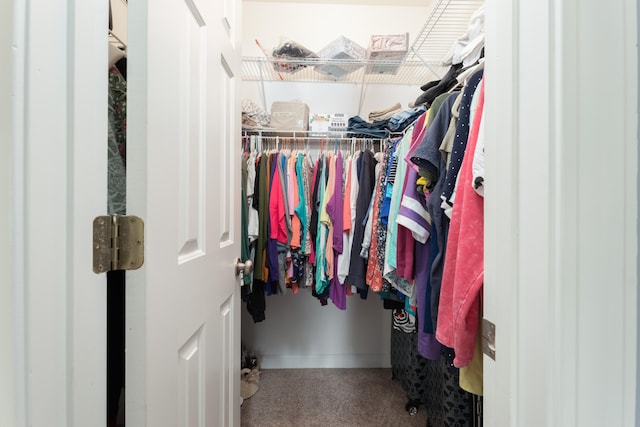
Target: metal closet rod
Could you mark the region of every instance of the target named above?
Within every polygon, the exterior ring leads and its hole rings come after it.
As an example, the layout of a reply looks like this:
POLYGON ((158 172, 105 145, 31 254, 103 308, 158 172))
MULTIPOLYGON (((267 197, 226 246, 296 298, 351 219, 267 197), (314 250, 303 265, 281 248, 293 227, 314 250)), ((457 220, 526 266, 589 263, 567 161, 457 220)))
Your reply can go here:
POLYGON ((268 131, 264 133, 261 131, 243 131, 243 137, 256 136, 263 139, 276 139, 282 141, 290 140, 315 141, 342 141, 346 142, 359 141, 370 141, 374 142, 381 141, 385 141, 394 136, 393 133, 384 137, 376 137, 358 136, 363 134, 354 133, 350 137, 349 132, 343 132, 339 131, 324 133, 319 133, 308 131, 285 131, 284 134, 276 134, 272 131, 268 131))

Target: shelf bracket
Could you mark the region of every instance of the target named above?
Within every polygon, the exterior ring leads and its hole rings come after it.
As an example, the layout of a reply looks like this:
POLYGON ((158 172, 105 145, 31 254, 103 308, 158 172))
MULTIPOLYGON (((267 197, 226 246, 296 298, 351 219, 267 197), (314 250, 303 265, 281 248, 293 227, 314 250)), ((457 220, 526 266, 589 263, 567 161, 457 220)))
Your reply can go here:
POLYGON ((364 102, 366 85, 365 80, 366 75, 366 71, 363 71, 362 75, 362 79, 360 83, 361 85, 361 89, 359 103, 358 112, 358 116, 361 116, 362 107, 364 102))
POLYGON ((437 79, 441 79, 443 77, 438 73, 436 72, 418 52, 412 47, 411 49, 416 57, 433 73, 433 75, 437 77, 437 79))
POLYGON ((264 75, 263 71, 264 63, 261 63, 259 68, 260 72, 260 83, 261 87, 262 99, 263 108, 266 112, 271 110, 267 109, 266 101, 265 82, 264 75))

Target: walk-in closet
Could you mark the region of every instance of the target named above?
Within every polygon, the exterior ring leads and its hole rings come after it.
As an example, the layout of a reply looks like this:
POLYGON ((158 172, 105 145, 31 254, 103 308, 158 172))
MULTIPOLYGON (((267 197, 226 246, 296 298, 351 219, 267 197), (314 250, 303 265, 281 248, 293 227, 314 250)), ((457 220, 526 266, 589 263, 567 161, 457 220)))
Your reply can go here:
MULTIPOLYGON (((388 248, 380 234, 397 233, 363 223, 378 220, 384 193, 378 206, 378 194, 391 169, 401 183, 407 170, 405 154, 424 139, 428 111, 436 98, 452 97, 447 107, 464 91, 472 75, 482 69, 484 41, 483 1, 434 0, 425 2, 359 2, 335 4, 253 1, 243 1, 243 31, 242 90, 244 173, 250 177, 243 188, 248 246, 242 258, 252 260, 255 270, 244 278, 242 311, 243 385, 247 394, 242 409, 242 425, 480 425, 481 421, 481 353, 476 354, 473 385, 460 389, 458 367, 453 364, 453 351, 427 344, 435 332, 429 318, 430 335, 420 332, 425 314, 426 294, 408 289, 416 282, 413 257, 428 257, 427 232, 415 248, 413 236, 403 240, 411 265, 402 264, 407 285, 403 293, 385 279, 372 283, 367 266, 378 258, 370 252, 372 233, 383 259, 388 248), (336 182, 329 174, 330 165, 338 166, 336 193, 340 188, 339 212, 326 222, 333 227, 344 227, 342 218, 335 224, 334 218, 352 216, 349 230, 327 241, 340 248, 331 268, 336 279, 321 278, 317 271, 327 267, 314 251, 327 249, 315 229, 318 222, 311 219, 315 201, 303 215, 301 230, 299 211, 286 207, 282 216, 273 218, 270 208, 259 212, 259 192, 268 205, 278 175, 284 175, 283 198, 298 207, 306 203, 296 195, 336 182), (357 199, 366 205, 364 214, 355 214, 355 199, 348 208, 350 187, 364 182, 346 176, 365 174, 364 152, 371 154, 371 180, 365 184, 370 193, 357 199), (270 265, 265 234, 279 227, 277 218, 289 227, 289 235, 277 241, 278 249, 270 265), (288 162, 267 185, 257 176, 275 157, 288 162), (362 280, 358 280, 346 255, 362 259, 362 280), (355 391, 370 388, 382 391, 376 397, 381 405, 370 404, 371 395, 355 391), (280 122, 283 107, 293 120, 302 117, 303 126, 291 119, 291 128, 280 122), (400 370, 417 371, 408 390, 400 370), (380 57, 371 56, 377 40, 387 48, 380 57), (302 236, 292 246, 290 222, 299 221, 293 232, 302 236), (349 244, 354 235, 360 235, 357 252, 349 244), (359 252, 363 234, 367 241, 365 258, 359 252), (312 229, 305 252, 305 227, 312 229), (426 402, 425 391, 438 396, 426 402), (285 396, 282 400, 268 398, 274 394, 285 396), (303 164, 309 164, 309 172, 302 172, 303 164), (341 387, 354 392, 341 393, 341 387)), ((481 70, 472 87, 467 89, 469 100, 480 86, 481 70)), ((417 168, 404 185, 415 187, 419 176, 417 168)), ((449 126, 449 113, 440 141, 449 126)), ((427 275, 419 277, 426 287, 427 275)), ((387 221, 397 223, 395 215, 387 221)))
POLYGON ((434 0, 295 2, 224 0, 0 0, 1 103, 0 212, 0 426, 122 427, 359 426, 483 425, 490 426, 634 426, 639 422, 638 233, 639 11, 637 1, 434 0), (478 31, 482 2, 485 33, 478 31), (442 240, 447 239, 445 258, 439 257, 442 240), (281 56, 292 47, 294 60, 281 56))

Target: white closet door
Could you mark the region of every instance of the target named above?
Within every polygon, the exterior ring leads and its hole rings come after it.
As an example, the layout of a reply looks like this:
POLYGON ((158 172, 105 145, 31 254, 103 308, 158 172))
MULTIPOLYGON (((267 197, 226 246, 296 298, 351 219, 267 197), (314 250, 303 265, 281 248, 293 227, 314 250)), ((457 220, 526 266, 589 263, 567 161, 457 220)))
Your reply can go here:
POLYGON ((240 1, 234 0, 203 1, 146 0, 129 3, 128 62, 128 213, 144 218, 146 242, 145 265, 139 270, 127 274, 126 424, 134 426, 239 426, 240 307, 239 284, 234 273, 234 262, 240 253, 239 167, 240 157, 240 110, 236 95, 240 77, 239 30, 240 1))

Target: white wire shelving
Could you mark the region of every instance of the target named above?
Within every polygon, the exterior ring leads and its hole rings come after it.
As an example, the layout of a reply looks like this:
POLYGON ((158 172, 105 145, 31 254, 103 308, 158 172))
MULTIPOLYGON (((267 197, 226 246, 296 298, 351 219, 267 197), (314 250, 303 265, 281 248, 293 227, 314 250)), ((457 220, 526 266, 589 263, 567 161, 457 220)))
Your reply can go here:
POLYGON ((470 17, 484 4, 484 0, 436 0, 424 25, 403 60, 350 60, 317 58, 309 59, 287 59, 267 57, 244 57, 242 61, 242 78, 246 81, 284 81, 330 83, 352 83, 364 85, 373 84, 420 85, 438 79, 447 72, 448 66, 443 65, 442 60, 458 38, 466 32, 470 17), (326 65, 338 67, 354 71, 344 74, 327 74, 317 70, 330 68, 326 65), (280 71, 291 68, 292 72, 280 71))

